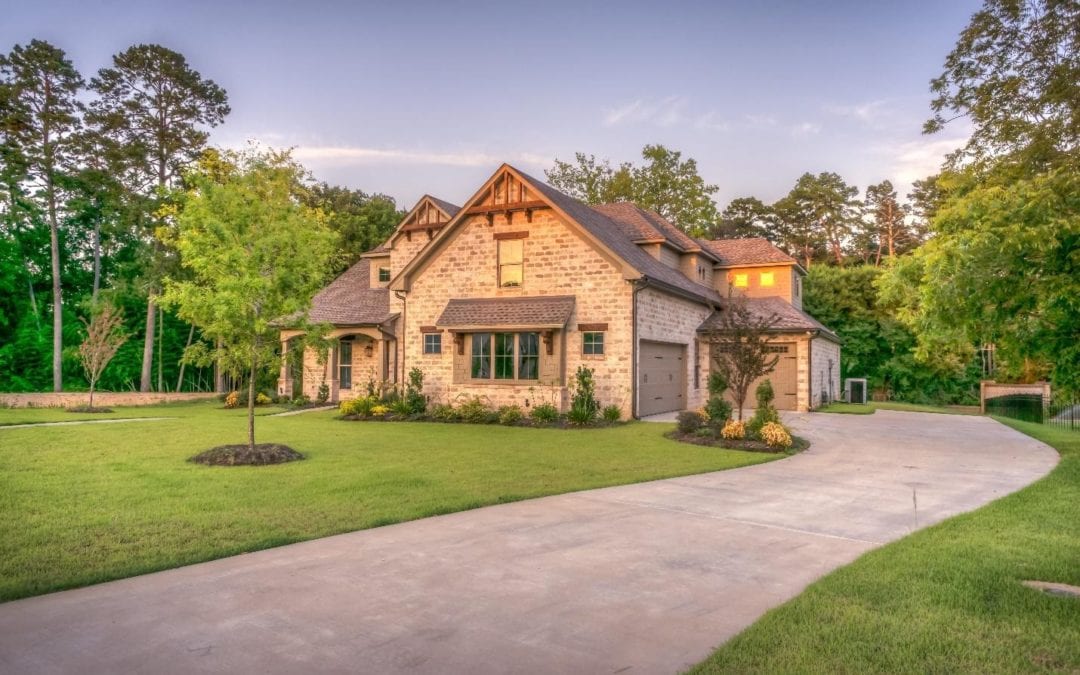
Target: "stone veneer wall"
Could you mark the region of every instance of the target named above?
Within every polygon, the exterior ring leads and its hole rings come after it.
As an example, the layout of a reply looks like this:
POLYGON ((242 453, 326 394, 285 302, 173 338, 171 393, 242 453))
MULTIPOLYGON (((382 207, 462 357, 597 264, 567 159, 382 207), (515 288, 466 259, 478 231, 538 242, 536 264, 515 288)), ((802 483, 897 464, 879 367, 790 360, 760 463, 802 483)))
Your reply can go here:
POLYGON ((697 337, 697 329, 711 313, 711 309, 705 305, 652 288, 646 287, 638 293, 638 339, 642 340, 687 345, 687 352, 685 380, 687 384, 686 403, 687 410, 702 407, 707 396, 706 380, 708 373, 708 350, 703 344, 698 350, 698 365, 702 368, 698 382, 699 386, 695 388, 693 359, 697 337))
MULTIPOLYGON (((462 396, 485 396, 495 405, 516 404, 530 407, 539 402, 552 402, 565 411, 569 401, 567 385, 580 364, 594 369, 598 396, 604 405, 618 404, 628 417, 631 409, 631 284, 623 278, 620 266, 603 255, 551 210, 536 210, 530 224, 519 211, 509 224, 505 216, 496 215, 492 226, 483 215, 463 221, 451 240, 418 274, 408 292, 402 343, 403 371, 419 366, 425 373, 425 392, 436 402, 454 402, 462 396), (545 295, 575 295, 575 308, 564 333, 556 332, 555 342, 565 345, 565 365, 558 382, 498 384, 494 383, 453 383, 454 358, 469 358, 469 343, 466 339, 465 354, 457 357, 452 333, 443 332, 441 355, 423 355, 421 326, 434 326, 450 298, 511 298, 545 295), (497 232, 529 232, 524 241, 523 285, 515 288, 500 288, 497 284, 497 241, 492 237, 497 232), (605 339, 605 354, 599 358, 581 354, 581 335, 576 329, 578 323, 608 323, 605 339)), ((541 344, 541 359, 550 358, 541 344)))
POLYGON ((842 393, 840 378, 840 346, 829 340, 819 337, 811 340, 811 407, 815 408, 824 404, 821 393, 823 389, 828 393, 829 387, 829 362, 832 361, 832 395, 834 399, 839 399, 842 393))
MULTIPOLYGON (((164 403, 213 399, 218 394, 205 392, 165 393, 149 392, 117 392, 95 391, 94 396, 95 407, 150 405, 164 403)), ((87 405, 89 392, 64 392, 58 393, 50 392, 48 393, 0 393, 0 407, 66 407, 87 405)))

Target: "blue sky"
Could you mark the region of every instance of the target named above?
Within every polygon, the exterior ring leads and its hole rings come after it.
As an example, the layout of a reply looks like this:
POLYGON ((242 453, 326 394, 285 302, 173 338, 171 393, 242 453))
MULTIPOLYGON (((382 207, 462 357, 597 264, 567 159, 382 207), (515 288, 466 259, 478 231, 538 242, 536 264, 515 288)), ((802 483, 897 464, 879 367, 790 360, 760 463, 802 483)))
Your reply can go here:
POLYGON ((540 178, 554 157, 568 159, 578 150, 617 161, 638 159, 642 145, 660 142, 695 158, 705 179, 719 186, 719 206, 737 196, 754 195, 768 201, 783 196, 802 172, 835 171, 861 188, 888 177, 904 191, 912 180, 934 172, 944 154, 964 140, 963 127, 926 138, 919 130, 929 113, 928 85, 979 3, 974 0, 880 2, 875 0, 823 2, 436 2, 122 2, 118 1, 40 2, 9 4, 0 27, 0 49, 41 37, 66 50, 87 79, 117 52, 137 42, 156 42, 184 53, 195 68, 227 89, 234 113, 211 135, 214 143, 237 147, 250 138, 275 147, 290 146, 319 179, 390 195, 407 207, 426 191, 459 204, 504 160, 540 178))

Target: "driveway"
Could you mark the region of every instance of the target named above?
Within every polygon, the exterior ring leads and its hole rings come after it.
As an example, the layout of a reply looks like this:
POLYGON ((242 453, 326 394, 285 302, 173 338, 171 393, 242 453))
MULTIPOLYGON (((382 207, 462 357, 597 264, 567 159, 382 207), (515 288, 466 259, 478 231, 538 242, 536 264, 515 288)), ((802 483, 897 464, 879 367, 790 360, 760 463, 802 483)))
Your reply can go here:
POLYGON ((322 539, 105 584, 0 605, 0 671, 7 673, 352 672, 391 673, 672 673, 686 667, 827 572, 884 543, 1017 490, 1047 473, 1058 461, 1054 450, 987 418, 880 411, 871 416, 824 414, 790 416, 789 421, 815 445, 798 456, 754 467, 519 502, 322 539))

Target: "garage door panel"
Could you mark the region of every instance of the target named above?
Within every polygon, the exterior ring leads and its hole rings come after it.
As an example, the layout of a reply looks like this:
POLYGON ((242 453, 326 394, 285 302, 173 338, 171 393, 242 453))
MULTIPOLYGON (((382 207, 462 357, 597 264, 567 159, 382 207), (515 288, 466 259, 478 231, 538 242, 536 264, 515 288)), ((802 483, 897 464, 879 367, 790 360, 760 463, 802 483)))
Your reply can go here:
POLYGON ((685 401, 686 346, 667 343, 641 342, 639 354, 639 380, 638 384, 639 404, 639 414, 643 416, 684 409, 685 401))
MULTIPOLYGON (((780 358, 772 372, 762 377, 755 379, 748 390, 744 407, 753 409, 756 405, 756 389, 763 381, 767 380, 771 382, 775 396, 774 401, 775 407, 780 410, 796 410, 798 406, 798 383, 797 350, 796 343, 781 343, 775 345, 776 348, 786 350, 778 354, 780 358)), ((735 402, 729 389, 726 397, 734 404, 735 402)))

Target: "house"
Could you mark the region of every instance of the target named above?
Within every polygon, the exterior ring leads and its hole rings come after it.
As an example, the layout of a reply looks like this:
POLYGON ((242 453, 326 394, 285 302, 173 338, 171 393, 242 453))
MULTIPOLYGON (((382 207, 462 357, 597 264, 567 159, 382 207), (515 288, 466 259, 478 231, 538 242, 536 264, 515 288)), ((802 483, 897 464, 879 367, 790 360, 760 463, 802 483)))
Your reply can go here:
MULTIPOLYGON (((454 401, 466 396, 485 396, 493 405, 553 403, 565 410, 570 400, 569 385, 578 366, 592 367, 599 399, 637 417, 703 405, 712 346, 707 339, 730 293, 745 294, 754 310, 779 316, 773 343, 781 359, 771 376, 779 409, 806 410, 839 393, 840 344, 837 336, 802 310, 803 267, 764 239, 710 241, 691 238, 657 214, 626 202, 590 207, 505 164, 460 207, 427 195, 419 201, 384 244, 369 252, 315 297, 309 318, 329 325, 336 345, 323 360, 312 349, 283 363, 279 392, 315 395, 322 383, 328 384, 333 402, 363 394, 382 383, 402 383, 414 366, 424 372, 424 392, 436 401, 454 401)), ((296 331, 282 331, 283 349, 287 351, 296 331)))

